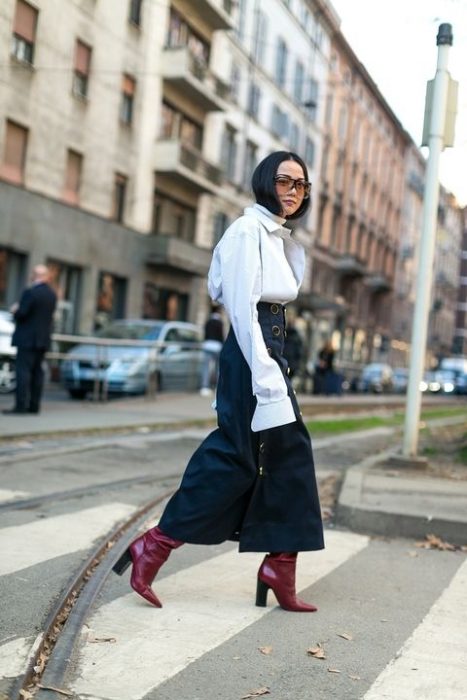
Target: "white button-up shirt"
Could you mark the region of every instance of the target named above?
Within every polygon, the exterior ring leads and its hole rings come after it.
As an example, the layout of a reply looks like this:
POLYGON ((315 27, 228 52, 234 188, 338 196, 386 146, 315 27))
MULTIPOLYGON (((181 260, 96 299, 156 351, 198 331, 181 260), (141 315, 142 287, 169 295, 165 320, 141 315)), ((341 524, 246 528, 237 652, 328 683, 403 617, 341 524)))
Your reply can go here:
POLYGON ((257 399, 257 407, 254 414, 251 427, 255 432, 287 424, 296 421, 294 412, 282 371, 277 363, 268 353, 258 320, 257 303, 261 301, 284 304, 296 298, 303 278, 305 263, 304 248, 291 237, 291 231, 283 226, 286 220, 271 213, 263 206, 256 204, 245 209, 244 214, 229 227, 214 250, 208 278, 209 294, 213 300, 223 304, 230 319, 239 346, 252 372, 252 390, 257 399))

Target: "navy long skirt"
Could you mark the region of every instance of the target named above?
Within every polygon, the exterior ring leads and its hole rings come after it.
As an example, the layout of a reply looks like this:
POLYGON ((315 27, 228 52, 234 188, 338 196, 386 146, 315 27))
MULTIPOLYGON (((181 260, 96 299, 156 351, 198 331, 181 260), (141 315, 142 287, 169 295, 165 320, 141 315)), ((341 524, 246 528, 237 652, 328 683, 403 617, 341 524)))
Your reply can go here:
POLYGON ((239 540, 239 550, 265 552, 316 550, 324 548, 322 523, 310 437, 302 419, 294 393, 287 375, 287 362, 283 356, 284 332, 284 309, 280 304, 258 303, 259 321, 268 351, 279 365, 284 375, 296 416, 296 422, 260 432, 252 432, 250 427, 256 403, 252 390, 251 371, 241 352, 232 329, 222 349, 217 394, 218 427, 202 443, 190 459, 179 488, 167 504, 159 524, 164 533, 183 542, 195 544, 216 544, 228 540, 239 540))

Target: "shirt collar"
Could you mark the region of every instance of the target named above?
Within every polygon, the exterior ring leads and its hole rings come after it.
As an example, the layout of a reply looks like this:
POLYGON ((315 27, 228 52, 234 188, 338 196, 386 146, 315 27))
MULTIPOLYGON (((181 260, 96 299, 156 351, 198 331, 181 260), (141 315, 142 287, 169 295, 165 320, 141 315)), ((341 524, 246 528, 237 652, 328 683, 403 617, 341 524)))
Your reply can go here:
POLYGON ((261 221, 270 233, 275 233, 284 238, 290 238, 291 230, 283 226, 286 221, 286 219, 276 215, 271 212, 265 207, 257 203, 252 206, 247 208, 243 211, 247 214, 256 218, 261 221))

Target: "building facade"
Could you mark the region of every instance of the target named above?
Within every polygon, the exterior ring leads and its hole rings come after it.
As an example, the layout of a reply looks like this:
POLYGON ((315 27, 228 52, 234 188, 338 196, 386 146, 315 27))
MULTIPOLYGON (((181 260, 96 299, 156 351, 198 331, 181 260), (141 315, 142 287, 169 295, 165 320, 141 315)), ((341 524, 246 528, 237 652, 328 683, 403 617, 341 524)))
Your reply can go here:
POLYGON ((463 220, 463 227, 460 260, 458 295, 456 309, 456 323, 453 347, 453 353, 467 357, 467 207, 465 207, 462 214, 463 220))
POLYGON ((318 207, 317 235, 313 252, 312 286, 315 300, 315 311, 318 343, 322 343, 325 337, 332 338, 339 352, 341 366, 351 374, 353 368, 370 361, 384 361, 388 357, 391 339, 391 311, 403 202, 405 161, 409 138, 362 64, 358 60, 337 27, 332 39, 330 72, 325 107, 325 128, 320 178, 321 186, 318 207))
POLYGON ((0 50, 1 54, 0 109, 0 306, 7 307, 16 300, 32 266, 43 261, 51 267, 60 301, 57 330, 91 332, 114 317, 137 316, 192 319, 196 314, 199 284, 209 268, 210 248, 200 228, 199 207, 204 195, 221 193, 222 170, 205 156, 210 112, 227 109, 228 86, 212 71, 215 34, 232 29, 231 3, 226 0, 162 0, 156 3, 143 0, 114 3, 110 0, 65 2, 8 0, 0 7, 0 50))

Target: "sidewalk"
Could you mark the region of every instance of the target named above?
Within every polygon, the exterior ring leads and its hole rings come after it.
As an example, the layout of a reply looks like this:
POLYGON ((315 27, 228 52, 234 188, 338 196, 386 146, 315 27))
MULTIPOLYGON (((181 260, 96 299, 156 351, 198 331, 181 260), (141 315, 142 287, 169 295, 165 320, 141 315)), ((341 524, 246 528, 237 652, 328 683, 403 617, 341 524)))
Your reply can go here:
MULTIPOLYGON (((387 536, 402 536, 420 538, 432 533, 458 545, 467 545, 467 466, 461 468, 456 478, 432 476, 428 470, 411 470, 385 465, 387 454, 376 454, 369 459, 348 469, 339 497, 336 513, 337 523, 353 530, 387 536)), ((58 394, 45 399, 41 415, 0 416, 0 442, 68 435, 95 435, 108 433, 177 428, 215 424, 216 415, 211 405, 213 400, 193 393, 162 393, 154 399, 136 398, 112 400, 106 403, 96 403, 89 401, 72 401, 58 394)), ((404 409, 405 396, 388 396, 350 395, 339 397, 319 397, 304 395, 298 397, 304 416, 316 419, 359 414, 383 415, 390 408, 404 409)), ((467 407, 461 398, 423 397, 423 407, 452 405, 466 408, 465 416, 446 419, 442 421, 463 423, 467 433, 467 407)), ((11 405, 11 396, 0 398, 0 409, 11 405)), ((399 439, 394 439, 394 452, 399 448, 399 439)))

